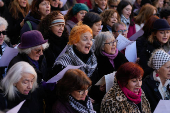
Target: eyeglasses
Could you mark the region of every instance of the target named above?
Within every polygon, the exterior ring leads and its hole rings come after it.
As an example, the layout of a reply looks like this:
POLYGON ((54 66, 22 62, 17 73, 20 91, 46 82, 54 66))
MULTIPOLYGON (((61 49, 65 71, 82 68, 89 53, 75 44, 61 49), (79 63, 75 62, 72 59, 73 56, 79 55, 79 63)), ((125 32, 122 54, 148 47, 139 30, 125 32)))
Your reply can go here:
POLYGON ((114 32, 118 32, 120 34, 127 33, 129 31, 127 30, 119 30, 114 32))
POLYGON ((82 90, 78 91, 80 95, 82 95, 89 91, 91 89, 91 85, 88 89, 84 90, 82 90))
POLYGON ((40 54, 38 53, 43 52, 43 49, 35 49, 33 50, 37 53, 35 54, 40 54))
POLYGON ((2 33, 4 35, 6 35, 6 31, 0 31, 0 35, 2 33))
POLYGON ((108 44, 112 46, 118 42, 118 40, 114 40, 113 42, 105 43, 103 44, 108 44))
POLYGON ((116 7, 117 9, 117 5, 110 5, 110 7, 116 7))
POLYGON ((164 1, 164 4, 167 4, 165 3, 169 4, 169 2, 164 1))

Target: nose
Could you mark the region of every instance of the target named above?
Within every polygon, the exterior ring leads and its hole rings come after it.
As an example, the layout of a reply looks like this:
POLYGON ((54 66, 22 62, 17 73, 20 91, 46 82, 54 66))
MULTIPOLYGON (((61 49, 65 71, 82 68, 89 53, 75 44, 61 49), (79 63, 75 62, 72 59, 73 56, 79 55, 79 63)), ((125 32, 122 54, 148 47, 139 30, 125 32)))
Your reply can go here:
POLYGON ((101 30, 102 30, 102 26, 100 25, 98 29, 101 30))
POLYGON ((137 86, 140 87, 142 86, 142 81, 138 81, 137 86))
POLYGON ((32 89, 33 84, 31 83, 33 82, 29 82, 28 85, 28 89, 32 89))

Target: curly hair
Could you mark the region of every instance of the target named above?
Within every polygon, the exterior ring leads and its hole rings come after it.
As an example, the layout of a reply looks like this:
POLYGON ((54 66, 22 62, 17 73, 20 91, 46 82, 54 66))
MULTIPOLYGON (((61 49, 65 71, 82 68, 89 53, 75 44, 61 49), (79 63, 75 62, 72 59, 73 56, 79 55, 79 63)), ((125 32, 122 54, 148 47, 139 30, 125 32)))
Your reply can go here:
POLYGON ((11 14, 13 18, 18 19, 19 18, 19 14, 20 12, 25 19, 25 16, 29 13, 30 7, 28 2, 26 3, 26 7, 24 7, 24 8, 20 6, 18 0, 15 0, 11 1, 11 2, 9 6, 9 11, 11 14))
POLYGON ((102 22, 105 26, 107 23, 106 22, 111 18, 114 13, 117 13, 117 19, 119 23, 120 21, 120 17, 117 11, 113 9, 110 9, 106 10, 99 15, 102 17, 102 22))
POLYGON ((74 15, 73 16, 73 12, 72 8, 74 7, 71 7, 68 11, 66 15, 64 16, 65 20, 66 21, 71 19, 74 15))
POLYGON ((68 44, 71 45, 78 43, 80 40, 81 33, 82 34, 87 32, 91 32, 89 33, 93 34, 92 31, 92 29, 88 26, 81 23, 83 22, 79 22, 78 25, 77 25, 74 27, 72 29, 70 33, 69 40, 68 44))

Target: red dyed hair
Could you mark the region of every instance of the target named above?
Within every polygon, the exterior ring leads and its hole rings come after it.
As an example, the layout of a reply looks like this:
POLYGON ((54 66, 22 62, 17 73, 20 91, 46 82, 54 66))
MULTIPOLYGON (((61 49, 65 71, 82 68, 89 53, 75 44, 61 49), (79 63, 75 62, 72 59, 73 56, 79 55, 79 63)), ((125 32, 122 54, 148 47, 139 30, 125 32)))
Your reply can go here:
POLYGON ((144 72, 142 68, 137 64, 130 62, 126 62, 128 63, 125 63, 119 67, 118 71, 117 69, 116 75, 115 75, 117 80, 118 80, 122 87, 126 86, 128 82, 128 80, 135 78, 138 78, 143 77, 144 72))

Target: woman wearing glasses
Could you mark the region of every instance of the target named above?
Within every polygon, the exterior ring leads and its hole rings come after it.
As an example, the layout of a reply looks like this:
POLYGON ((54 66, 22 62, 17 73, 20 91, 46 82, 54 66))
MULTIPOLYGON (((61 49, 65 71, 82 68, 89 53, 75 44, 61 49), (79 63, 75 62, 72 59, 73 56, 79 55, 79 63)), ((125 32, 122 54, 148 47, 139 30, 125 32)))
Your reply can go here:
POLYGON ((45 57, 43 55, 43 50, 47 48, 48 46, 47 40, 45 40, 40 32, 36 30, 31 30, 33 31, 28 31, 24 33, 21 37, 21 42, 18 46, 18 51, 19 51, 18 55, 13 58, 10 62, 8 68, 8 70, 16 63, 20 61, 24 61, 29 63, 35 70, 37 74, 37 80, 38 84, 40 84, 43 78, 45 81, 49 79, 47 75, 47 66, 45 57))
POLYGON ((88 95, 88 92, 92 84, 92 82, 88 76, 82 71, 78 69, 70 69, 64 74, 63 78, 58 81, 57 86, 57 100, 53 107, 52 113, 88 113, 96 113, 93 109, 93 107, 91 101, 91 100, 88 95))

